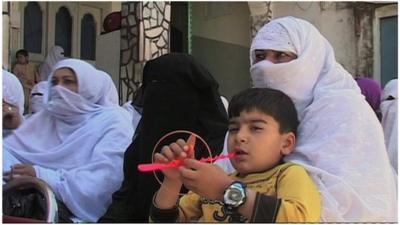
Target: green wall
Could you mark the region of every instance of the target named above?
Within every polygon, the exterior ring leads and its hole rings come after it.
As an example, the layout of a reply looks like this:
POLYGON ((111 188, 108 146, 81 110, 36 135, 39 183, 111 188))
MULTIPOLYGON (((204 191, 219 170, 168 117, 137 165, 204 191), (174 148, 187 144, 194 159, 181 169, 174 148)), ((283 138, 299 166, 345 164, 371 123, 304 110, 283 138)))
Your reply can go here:
POLYGON ((242 90, 250 87, 249 58, 249 48, 229 43, 209 39, 196 36, 193 36, 192 43, 192 54, 201 64, 205 66, 219 83, 219 92, 230 100, 232 96, 242 90))

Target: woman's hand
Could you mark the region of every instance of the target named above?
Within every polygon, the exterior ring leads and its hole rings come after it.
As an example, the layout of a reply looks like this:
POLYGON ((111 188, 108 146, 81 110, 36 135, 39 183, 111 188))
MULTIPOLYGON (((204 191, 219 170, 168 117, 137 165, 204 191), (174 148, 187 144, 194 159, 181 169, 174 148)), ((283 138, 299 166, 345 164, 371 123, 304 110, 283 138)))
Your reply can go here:
POLYGON ((14 106, 8 103, 3 100, 2 106, 3 118, 3 128, 8 129, 15 129, 21 124, 22 120, 22 119, 17 106, 14 106))
POLYGON ((34 168, 32 165, 24 164, 16 164, 11 167, 11 170, 3 173, 3 179, 7 182, 13 179, 17 179, 20 177, 27 176, 36 177, 36 173, 34 168))
POLYGON ((230 177, 219 167, 213 164, 204 163, 193 159, 185 159, 184 162, 185 167, 180 167, 179 169, 181 173, 183 184, 190 190, 208 199, 213 200, 217 200, 222 201, 224 191, 234 180, 230 177))

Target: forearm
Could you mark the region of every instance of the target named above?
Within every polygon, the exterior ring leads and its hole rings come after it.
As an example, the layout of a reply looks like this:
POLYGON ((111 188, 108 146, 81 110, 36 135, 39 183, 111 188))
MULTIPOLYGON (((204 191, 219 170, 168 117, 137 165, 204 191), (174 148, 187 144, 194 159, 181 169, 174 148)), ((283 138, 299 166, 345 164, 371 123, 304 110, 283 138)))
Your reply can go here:
POLYGON ((183 183, 171 181, 168 179, 166 177, 160 188, 153 199, 150 210, 149 219, 150 222, 163 222, 163 223, 167 222, 171 223, 176 222, 179 216, 179 211, 177 206, 177 202, 179 197, 180 189, 183 183))
POLYGON ((172 181, 168 179, 165 179, 156 195, 154 202, 155 202, 157 208, 162 209, 169 209, 175 206, 177 201, 178 200, 180 191, 182 184, 181 182, 172 181))

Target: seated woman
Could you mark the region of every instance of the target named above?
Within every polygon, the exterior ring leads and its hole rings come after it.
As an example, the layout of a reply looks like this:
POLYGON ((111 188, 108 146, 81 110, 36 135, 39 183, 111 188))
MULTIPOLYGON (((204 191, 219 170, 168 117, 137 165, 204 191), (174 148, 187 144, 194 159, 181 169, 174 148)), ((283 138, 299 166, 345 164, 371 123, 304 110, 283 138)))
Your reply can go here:
POLYGON ((29 109, 29 113, 30 114, 26 115, 26 118, 41 110, 45 108, 43 97, 45 92, 46 92, 48 85, 47 81, 42 81, 38 83, 32 88, 32 90, 30 96, 29 109))
POLYGON ((10 135, 12 130, 16 129, 21 124, 23 120, 24 102, 24 94, 23 90, 22 85, 16 76, 4 70, 2 71, 3 78, 3 99, 2 106, 3 118, 2 116, 3 124, 3 137, 10 135))
MULTIPOLYGON (((260 29, 251 44, 250 53, 251 66, 250 71, 252 80, 255 87, 268 87, 282 91, 294 101, 300 121, 296 147, 293 153, 283 159, 304 166, 317 185, 322 198, 322 207, 321 222, 392 222, 397 221, 397 202, 395 182, 395 178, 386 153, 382 129, 379 121, 362 95, 360 90, 353 78, 336 60, 332 46, 313 25, 306 21, 292 17, 283 17, 271 21, 260 29)), ((230 166, 222 164, 223 169, 232 170, 230 166)))
POLYGON ((94 223, 106 210, 111 201, 111 194, 118 189, 123 178, 122 167, 124 150, 129 146, 133 132, 132 126, 129 122, 129 116, 122 108, 115 104, 115 91, 111 78, 84 61, 73 59, 69 59, 58 62, 54 67, 48 80, 48 90, 44 93, 45 109, 34 114, 16 131, 3 141, 3 169, 4 177, 10 179, 17 179, 21 176, 35 176, 45 181, 51 186, 58 200, 64 204, 76 219, 94 223))
MULTIPOLYGON (((152 173, 140 173, 137 168, 138 164, 151 162, 153 149, 159 139, 169 132, 177 130, 186 130, 194 132, 201 136, 209 145, 213 155, 219 154, 223 146, 224 136, 228 127, 227 115, 218 92, 218 84, 209 72, 192 57, 188 55, 176 53, 171 53, 149 61, 145 65, 143 72, 143 84, 133 102, 136 107, 142 108, 142 115, 132 143, 127 150, 124 157, 124 180, 120 189, 113 194, 113 201, 107 212, 99 221, 109 223, 148 222, 149 209, 153 195, 160 186, 157 182, 152 173)), ((205 151, 195 151, 203 156, 209 156, 205 151)), ((164 144, 171 143, 172 139, 167 138, 164 144)), ((174 136, 173 141, 178 138, 174 136)), ((201 147, 199 143, 196 147, 201 147)))
POLYGON ((259 30, 252 42, 250 53, 251 63, 250 71, 253 83, 257 87, 267 87, 281 90, 292 98, 298 112, 300 122, 296 147, 294 153, 289 156, 285 157, 285 161, 290 161, 303 165, 318 186, 322 199, 322 222, 392 222, 397 221, 397 201, 394 175, 389 162, 385 147, 382 129, 379 121, 365 100, 352 76, 336 61, 333 49, 330 44, 313 25, 306 21, 292 17, 283 17, 271 21, 259 30))
POLYGON ((53 46, 48 53, 45 59, 41 65, 39 69, 40 77, 40 81, 46 81, 49 76, 53 66, 58 62, 66 58, 64 55, 64 49, 60 46, 53 46))

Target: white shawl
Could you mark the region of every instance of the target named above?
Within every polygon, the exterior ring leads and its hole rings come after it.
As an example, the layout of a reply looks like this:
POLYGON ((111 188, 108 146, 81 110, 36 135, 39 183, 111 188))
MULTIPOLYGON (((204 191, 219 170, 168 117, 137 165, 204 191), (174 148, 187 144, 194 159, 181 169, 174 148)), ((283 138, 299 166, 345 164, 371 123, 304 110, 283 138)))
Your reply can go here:
POLYGON ((2 92, 3 96, 3 100, 12 105, 18 107, 19 112, 22 117, 24 110, 24 94, 23 90, 22 85, 16 76, 11 73, 4 70, 3 69, 2 76, 3 81, 2 84, 3 91, 2 92))
POLYGON ((30 99, 30 112, 33 114, 45 108, 43 97, 48 87, 48 82, 46 81, 42 81, 38 83, 32 88, 30 99), (39 93, 43 95, 35 95, 39 93))
POLYGON ((397 200, 394 177, 385 148, 383 132, 380 124, 371 108, 364 99, 356 83, 352 77, 335 59, 332 47, 313 25, 308 22, 292 17, 287 17, 271 21, 261 29, 253 40, 250 51, 251 62, 254 62, 254 49, 272 49, 284 51, 293 49, 299 58, 287 63, 272 64, 265 60, 252 65, 250 72, 255 86, 275 88, 284 92, 292 98, 298 111, 300 122, 295 152, 284 160, 295 162, 304 166, 318 186, 323 200, 321 221, 334 222, 381 222, 386 221, 393 222, 397 221, 397 200), (275 27, 283 27, 287 35, 278 35, 283 30, 275 27), (265 36, 269 37, 270 42, 265 36))
POLYGON ((397 78, 387 83, 383 91, 382 97, 382 101, 380 106, 382 114, 382 124, 384 133, 385 141, 389 157, 391 163, 397 174, 398 172, 398 113, 397 111, 398 107, 398 95, 397 78), (390 95, 395 99, 387 100, 390 95))
POLYGON ((48 76, 49 76, 53 66, 59 61, 66 58, 64 56, 64 51, 62 47, 58 46, 55 46, 48 52, 47 56, 45 60, 40 67, 40 72, 39 70, 41 81, 43 81, 47 80, 48 76))
POLYGON ((142 116, 141 115, 132 105, 132 101, 131 100, 123 104, 122 108, 123 108, 129 113, 132 123, 133 126, 136 131, 136 129, 138 124, 142 116))
POLYGON ((35 165, 37 176, 49 183, 58 198, 64 202, 74 215, 85 221, 94 222, 104 213, 111 202, 111 194, 118 189, 123 179, 123 158, 124 152, 131 142, 134 130, 129 122, 128 114, 120 107, 115 105, 109 91, 111 79, 87 63, 74 59, 67 59, 56 64, 48 80, 50 81, 55 69, 66 67, 71 68, 75 73, 78 79, 79 93, 75 93, 60 86, 50 87, 51 82, 49 82, 49 90, 45 94, 46 109, 31 116, 16 132, 5 139, 3 143, 3 151, 8 151, 23 163, 35 165))

